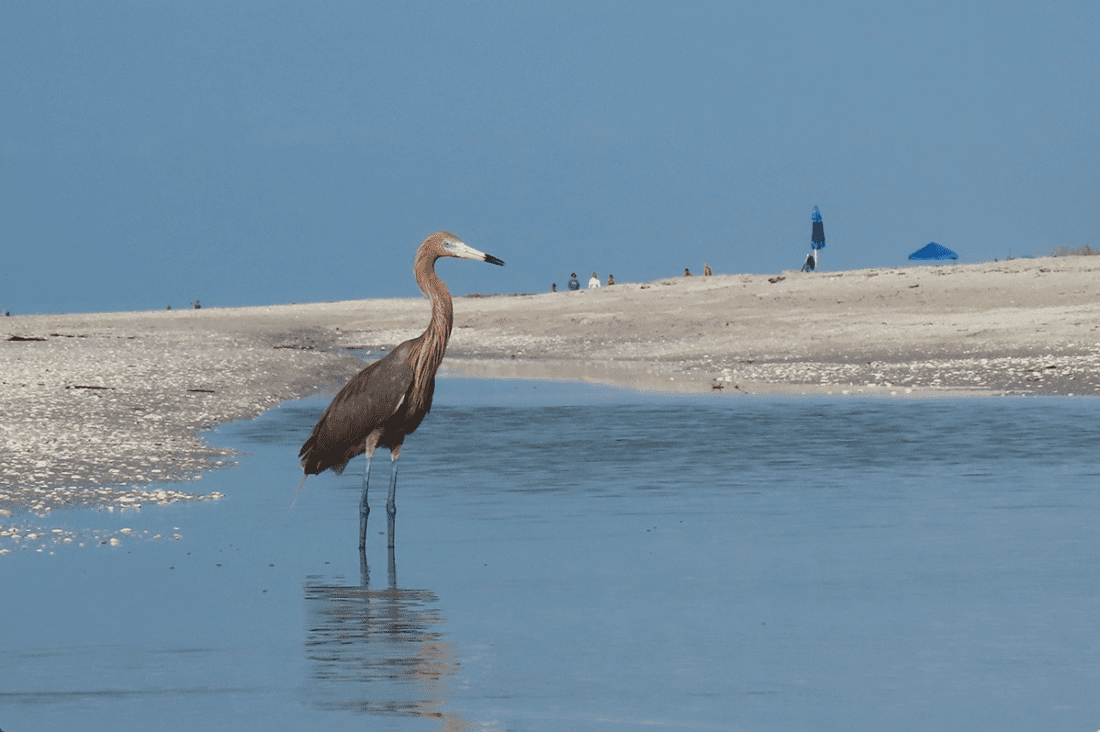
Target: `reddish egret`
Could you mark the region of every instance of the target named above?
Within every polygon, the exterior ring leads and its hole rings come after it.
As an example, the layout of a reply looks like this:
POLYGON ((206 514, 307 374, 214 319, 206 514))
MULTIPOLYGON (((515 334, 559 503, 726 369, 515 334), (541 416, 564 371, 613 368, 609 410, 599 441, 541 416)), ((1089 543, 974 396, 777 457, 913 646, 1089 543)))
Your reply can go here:
POLYGON ((318 422, 299 453, 305 477, 331 468, 339 475, 353 457, 365 453, 366 461, 360 510, 360 551, 364 550, 369 509, 368 488, 371 458, 378 447, 389 448, 391 457, 391 472, 387 504, 388 524, 388 547, 394 547, 395 501, 397 463, 405 437, 416 429, 430 410, 436 373, 444 356, 453 325, 452 299, 446 285, 435 273, 435 262, 442 257, 475 259, 503 266, 503 260, 471 248, 451 233, 441 231, 431 235, 421 244, 414 257, 414 272, 418 287, 431 299, 432 311, 430 323, 422 335, 399 345, 383 358, 367 366, 341 389, 318 422))

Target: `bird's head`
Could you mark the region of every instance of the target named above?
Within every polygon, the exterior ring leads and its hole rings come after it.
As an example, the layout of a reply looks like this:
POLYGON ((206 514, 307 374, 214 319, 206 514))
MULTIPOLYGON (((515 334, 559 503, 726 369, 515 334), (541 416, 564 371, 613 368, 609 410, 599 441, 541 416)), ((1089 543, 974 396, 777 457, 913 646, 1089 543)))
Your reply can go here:
POLYGON ((467 245, 454 235, 448 232, 441 231, 431 235, 424 244, 430 244, 439 257, 452 257, 477 260, 503 266, 504 262, 499 258, 482 252, 467 245))

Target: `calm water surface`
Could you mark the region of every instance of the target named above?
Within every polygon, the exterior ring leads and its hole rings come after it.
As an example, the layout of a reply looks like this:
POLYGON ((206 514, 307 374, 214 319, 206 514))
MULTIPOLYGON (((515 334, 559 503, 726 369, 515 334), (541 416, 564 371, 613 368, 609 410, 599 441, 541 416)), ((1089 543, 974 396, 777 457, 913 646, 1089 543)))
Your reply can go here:
POLYGON ((328 400, 287 404, 250 422, 222 427, 209 440, 248 451, 238 467, 207 475, 201 487, 226 494, 218 503, 145 507, 139 512, 65 511, 48 520, 78 533, 133 528, 117 545, 56 546, 53 555, 27 550, 0 557, 0 722, 2 730, 618 730, 622 729, 789 730, 1097 729, 1100 725, 1100 401, 1092 399, 915 400, 648 395, 583 385, 441 379, 433 413, 406 443, 399 480, 396 553, 385 551, 384 491, 389 465, 384 451, 375 459, 368 568, 364 574, 356 547, 361 459, 342 476, 312 477, 292 507, 300 471, 295 454, 328 400))

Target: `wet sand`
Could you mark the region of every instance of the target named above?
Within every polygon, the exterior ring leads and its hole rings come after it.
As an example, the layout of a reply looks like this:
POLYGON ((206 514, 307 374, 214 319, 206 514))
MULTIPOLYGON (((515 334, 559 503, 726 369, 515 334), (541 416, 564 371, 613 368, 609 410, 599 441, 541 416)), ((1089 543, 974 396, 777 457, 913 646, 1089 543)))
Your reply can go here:
MULTIPOLYGON (((593 291, 455 298, 455 327, 442 375, 580 380, 636 388, 714 393, 719 398, 765 392, 853 394, 897 396, 1041 394, 1100 395, 1100 257, 1062 257, 987 263, 769 275, 721 275, 619 284, 593 291)), ((195 432, 224 422, 252 417, 278 402, 336 388, 363 365, 344 349, 367 348, 371 358, 424 330, 430 308, 426 299, 392 299, 265 307, 2 318, 0 326, 0 511, 48 510, 71 505, 120 506, 214 497, 185 482, 201 480, 201 471, 231 461, 230 452, 210 446, 195 432), (183 481, 180 491, 148 488, 163 481, 183 481)))

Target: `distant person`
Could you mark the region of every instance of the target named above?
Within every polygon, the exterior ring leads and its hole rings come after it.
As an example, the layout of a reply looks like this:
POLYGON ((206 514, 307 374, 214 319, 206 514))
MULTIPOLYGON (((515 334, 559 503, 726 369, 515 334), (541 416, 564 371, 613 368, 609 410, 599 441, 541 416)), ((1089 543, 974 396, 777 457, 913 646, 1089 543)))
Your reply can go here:
POLYGON ((196 300, 193 304, 193 309, 201 309, 201 305, 200 301, 196 300))
POLYGON ((685 268, 684 277, 689 277, 693 276, 689 269, 690 268, 685 268))
POLYGON ((712 271, 708 264, 704 262, 704 276, 708 276, 708 277, 712 275, 712 271))
POLYGON ((813 253, 807 254, 807 256, 803 266, 802 265, 801 271, 806 272, 810 272, 814 271, 815 267, 815 259, 813 253))
POLYGON ((588 283, 588 289, 596 289, 601 287, 601 283, 598 277, 596 272, 593 272, 591 277, 588 283))
POLYGON ((573 272, 568 283, 568 289, 571 291, 576 291, 580 289, 580 285, 579 281, 575 272, 573 272))
POLYGON ((609 274, 608 278, 607 285, 610 286, 615 284, 615 282, 613 274, 609 274))
POLYGON ((552 283, 552 292, 556 293, 557 292, 556 283, 552 283))

